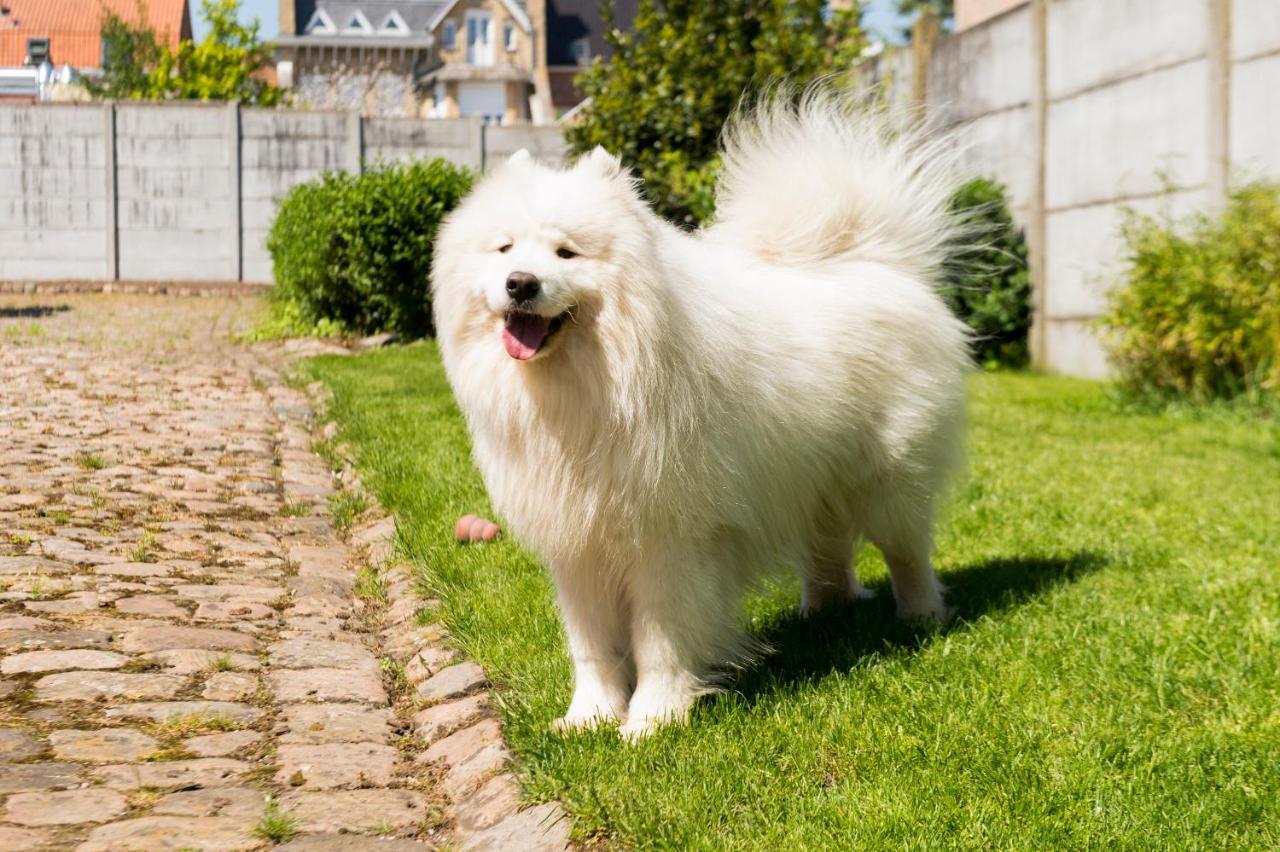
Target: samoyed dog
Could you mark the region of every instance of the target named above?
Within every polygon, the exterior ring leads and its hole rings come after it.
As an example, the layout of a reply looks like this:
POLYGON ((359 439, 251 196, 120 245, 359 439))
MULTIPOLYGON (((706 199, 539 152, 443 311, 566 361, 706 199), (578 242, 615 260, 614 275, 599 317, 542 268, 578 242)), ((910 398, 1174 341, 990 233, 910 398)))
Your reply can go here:
POLYGON ((692 234, 656 217, 616 158, 598 148, 568 169, 544 168, 522 151, 486 177, 451 215, 438 236, 433 279, 435 317, 444 366, 472 435, 474 454, 494 505, 516 537, 543 557, 552 570, 574 670, 574 695, 558 728, 616 722, 630 739, 684 715, 746 647, 738 603, 754 578, 780 565, 793 565, 803 580, 802 610, 813 611, 864 595, 851 565, 855 540, 866 538, 884 553, 900 617, 944 619, 943 590, 931 565, 931 526, 940 491, 961 454, 964 377, 969 365, 967 332, 934 291, 944 242, 954 233, 946 203, 953 186, 943 144, 888 131, 886 123, 829 91, 812 90, 800 98, 777 97, 739 115, 726 129, 715 224, 692 234))

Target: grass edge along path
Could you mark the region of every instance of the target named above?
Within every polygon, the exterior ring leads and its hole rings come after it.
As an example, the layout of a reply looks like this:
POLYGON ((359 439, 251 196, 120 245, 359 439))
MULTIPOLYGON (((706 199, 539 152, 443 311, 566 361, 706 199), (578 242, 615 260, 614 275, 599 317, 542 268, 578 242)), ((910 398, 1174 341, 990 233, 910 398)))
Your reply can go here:
POLYGON ((807 622, 795 616, 796 589, 784 580, 761 589, 747 604, 750 628, 777 650, 696 709, 690 725, 665 730, 637 747, 623 746, 611 730, 559 738, 546 729, 567 702, 571 680, 548 578, 536 561, 512 542, 463 549, 451 541, 452 524, 462 513, 491 511, 468 454, 466 434, 431 342, 343 358, 318 358, 302 367, 331 388, 340 441, 350 444, 365 483, 399 519, 404 543, 455 637, 492 677, 508 735, 534 799, 560 798, 574 818, 577 838, 610 837, 624 845, 648 848, 984 848, 995 847, 1266 848, 1280 844, 1280 466, 1280 430, 1275 421, 1227 413, 1201 416, 1134 412, 1112 402, 1103 384, 1028 374, 977 375, 971 381, 970 470, 956 488, 938 537, 937 563, 959 618, 942 630, 917 632, 894 621, 883 564, 870 547, 860 554, 860 570, 879 597, 807 622))

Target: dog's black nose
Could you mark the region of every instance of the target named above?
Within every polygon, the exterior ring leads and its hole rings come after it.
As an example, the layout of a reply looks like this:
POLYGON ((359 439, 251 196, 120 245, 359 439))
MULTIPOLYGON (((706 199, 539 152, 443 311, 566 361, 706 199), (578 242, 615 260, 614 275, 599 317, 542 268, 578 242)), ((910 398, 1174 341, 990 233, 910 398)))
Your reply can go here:
POLYGON ((506 291, 513 301, 522 302, 534 299, 540 293, 540 281, 535 275, 526 272, 517 271, 510 273, 506 281, 506 291))

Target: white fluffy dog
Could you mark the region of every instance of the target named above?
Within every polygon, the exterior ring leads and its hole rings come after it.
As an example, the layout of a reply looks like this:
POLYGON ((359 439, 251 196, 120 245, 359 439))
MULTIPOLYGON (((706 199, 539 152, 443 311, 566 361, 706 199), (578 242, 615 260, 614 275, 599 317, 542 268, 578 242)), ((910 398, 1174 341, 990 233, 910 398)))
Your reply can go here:
POLYGON ((884 552, 901 617, 945 618, 943 591, 930 563, 932 517, 948 472, 960 458, 967 333, 934 291, 942 245, 952 228, 945 206, 952 185, 940 146, 893 132, 837 95, 812 90, 797 104, 781 98, 738 117, 727 131, 714 225, 691 235, 653 215, 616 159, 599 148, 565 171, 539 166, 523 151, 482 181, 448 220, 435 246, 434 301, 440 348, 492 501, 518 539, 535 549, 551 565, 574 667, 575 689, 561 728, 619 721, 624 737, 642 736, 664 721, 682 718, 713 676, 743 652, 738 602, 753 578, 780 563, 793 563, 803 579, 802 609, 809 611, 864 595, 851 566, 854 542, 864 536, 884 552))

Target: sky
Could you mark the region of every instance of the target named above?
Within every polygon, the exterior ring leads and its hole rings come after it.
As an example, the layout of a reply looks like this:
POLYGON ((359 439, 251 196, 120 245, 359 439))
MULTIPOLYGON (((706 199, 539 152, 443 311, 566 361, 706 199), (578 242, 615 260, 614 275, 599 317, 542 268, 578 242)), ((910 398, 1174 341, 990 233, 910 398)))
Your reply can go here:
MULTIPOLYGON (((870 33, 892 43, 901 42, 904 24, 895 11, 896 0, 865 0, 864 26, 870 33)), ((279 0, 241 0, 241 20, 246 23, 256 17, 260 23, 259 35, 269 40, 279 33, 279 0)), ((198 40, 208 30, 199 15, 200 0, 189 0, 194 34, 198 40)))

